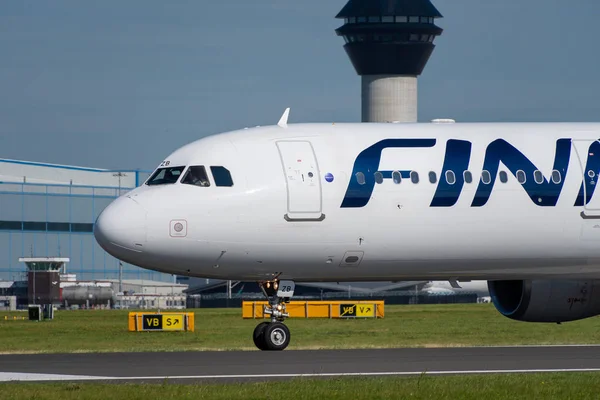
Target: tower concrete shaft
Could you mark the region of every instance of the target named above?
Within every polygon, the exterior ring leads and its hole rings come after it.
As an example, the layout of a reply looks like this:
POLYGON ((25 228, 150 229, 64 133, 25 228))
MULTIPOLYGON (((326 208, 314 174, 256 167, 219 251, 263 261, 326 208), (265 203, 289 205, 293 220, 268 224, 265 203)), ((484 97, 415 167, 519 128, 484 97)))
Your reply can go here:
POLYGON ((418 99, 417 82, 417 76, 377 75, 362 75, 362 122, 417 122, 417 103, 418 99))

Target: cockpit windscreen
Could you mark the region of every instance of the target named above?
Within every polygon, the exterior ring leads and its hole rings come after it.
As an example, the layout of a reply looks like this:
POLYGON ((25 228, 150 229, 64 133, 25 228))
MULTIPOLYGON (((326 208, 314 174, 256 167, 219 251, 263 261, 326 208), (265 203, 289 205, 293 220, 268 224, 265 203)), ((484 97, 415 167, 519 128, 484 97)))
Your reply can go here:
POLYGON ((180 166, 176 167, 172 167, 157 169, 154 174, 150 177, 146 183, 146 185, 152 186, 155 185, 172 184, 176 183, 185 168, 184 166, 180 166))

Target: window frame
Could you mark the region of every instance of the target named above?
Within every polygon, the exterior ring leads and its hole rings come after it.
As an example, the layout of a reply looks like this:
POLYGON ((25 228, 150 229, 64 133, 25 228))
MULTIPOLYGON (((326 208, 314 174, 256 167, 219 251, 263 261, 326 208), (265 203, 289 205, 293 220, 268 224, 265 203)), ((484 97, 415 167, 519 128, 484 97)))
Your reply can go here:
POLYGON ((216 187, 231 187, 235 186, 235 181, 234 183, 233 177, 230 170, 224 166, 220 165, 210 165, 210 170, 212 177, 213 182, 214 182, 216 187), (215 171, 218 168, 223 170, 227 173, 229 181, 232 184, 228 185, 220 184, 217 181, 215 171))
POLYGON ((183 176, 180 180, 181 184, 184 185, 200 187, 210 187, 212 184, 207 170, 205 165, 190 165, 186 170, 183 176), (208 185, 200 185, 195 183, 189 182, 185 182, 192 170, 192 168, 201 168, 208 183, 208 185))
POLYGON ((543 184, 544 182, 544 178, 543 173, 539 170, 535 170, 534 173, 534 182, 537 184, 543 184), (538 181, 538 176, 541 176, 541 181, 538 181))
POLYGON ((180 166, 168 166, 156 169, 144 183, 145 186, 158 186, 170 184, 175 184, 179 182, 186 172, 188 166, 182 165, 184 166, 178 165, 180 166), (176 180, 172 182, 156 183, 151 183, 160 173, 162 171, 173 170, 177 170, 181 168, 179 175, 176 180))
POLYGON ((412 183, 414 184, 418 184, 420 180, 418 172, 414 170, 413 169, 410 173, 410 178, 412 183))
POLYGON ((521 170, 517 170, 515 175, 519 184, 525 184, 527 181, 526 175, 525 171, 521 170), (522 176, 522 182, 520 176, 522 176))
POLYGON ((355 175, 355 177, 357 181, 358 184, 362 186, 362 185, 366 184, 366 178, 364 173, 360 171, 358 171, 355 175), (362 184, 361 182, 362 179, 362 184))
POLYGON ((456 174, 451 170, 447 170, 445 173, 446 184, 447 183, 453 185, 457 183, 456 174), (449 175, 451 176, 453 181, 451 182, 450 183, 449 175))
POLYGON ((472 173, 468 170, 465 170, 463 173, 463 178, 465 183, 470 184, 473 182, 473 177, 472 173), (468 176, 469 178, 466 177, 468 176))
POLYGON ((499 179, 501 183, 507 183, 508 181, 508 175, 506 171, 500 171, 499 174, 499 179))
POLYGON ((437 175, 435 171, 430 171, 428 174, 428 178, 430 183, 435 184, 437 183, 438 179, 437 175))
POLYGON ((562 181, 562 174, 557 170, 553 170, 551 175, 551 179, 554 184, 560 184, 562 181), (557 180, 553 179, 555 178, 555 174, 559 175, 557 180))
POLYGON ((482 183, 487 185, 491 183, 491 174, 489 171, 485 170, 483 170, 481 176, 481 181, 482 183), (485 177, 487 177, 487 183, 485 178, 485 177))

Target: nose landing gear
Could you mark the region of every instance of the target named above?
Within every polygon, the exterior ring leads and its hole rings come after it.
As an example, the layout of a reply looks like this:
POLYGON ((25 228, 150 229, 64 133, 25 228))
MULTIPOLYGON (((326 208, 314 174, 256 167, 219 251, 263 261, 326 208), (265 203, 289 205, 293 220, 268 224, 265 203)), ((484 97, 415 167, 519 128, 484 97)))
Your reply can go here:
POLYGON ((254 342, 258 349, 265 351, 274 350, 280 351, 285 349, 289 344, 291 336, 288 327, 282 323, 289 315, 286 311, 286 303, 289 303, 290 299, 293 295, 295 285, 293 281, 276 281, 260 282, 258 283, 269 304, 265 309, 265 313, 271 316, 271 322, 261 322, 255 329, 253 335, 254 342))

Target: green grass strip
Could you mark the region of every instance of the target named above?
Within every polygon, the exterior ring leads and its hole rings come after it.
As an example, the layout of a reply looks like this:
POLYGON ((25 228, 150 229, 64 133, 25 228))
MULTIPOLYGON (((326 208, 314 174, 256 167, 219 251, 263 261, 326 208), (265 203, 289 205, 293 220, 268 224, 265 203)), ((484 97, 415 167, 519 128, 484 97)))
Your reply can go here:
POLYGON ((600 391, 600 373, 546 373, 544 374, 525 374, 450 376, 432 376, 368 378, 312 379, 297 379, 286 381, 262 383, 204 384, 130 384, 64 383, 49 384, 41 383, 16 383, 0 384, 0 399, 32 399, 63 400, 78 399, 103 400, 194 399, 284 399, 288 400, 359 399, 492 399, 496 400, 507 399, 598 399, 600 391))
MULTIPOLYGON (((330 320, 326 319, 289 319, 286 323, 292 331, 290 349, 389 348, 400 347, 449 347, 505 345, 580 344, 600 344, 600 319, 595 317, 560 325, 518 322, 500 315, 491 304, 451 304, 447 305, 422 305, 386 306, 385 319, 330 320)), ((252 340, 253 329, 261 321, 241 319, 241 309, 196 309, 191 311, 195 313, 195 332, 128 332, 127 311, 111 310, 57 311, 55 320, 39 322, 12 320, 12 315, 25 316, 26 313, 0 313, 0 353, 32 353, 164 351, 229 350, 255 350, 252 340), (8 321, 4 320, 5 315, 10 317, 8 321)))

